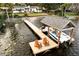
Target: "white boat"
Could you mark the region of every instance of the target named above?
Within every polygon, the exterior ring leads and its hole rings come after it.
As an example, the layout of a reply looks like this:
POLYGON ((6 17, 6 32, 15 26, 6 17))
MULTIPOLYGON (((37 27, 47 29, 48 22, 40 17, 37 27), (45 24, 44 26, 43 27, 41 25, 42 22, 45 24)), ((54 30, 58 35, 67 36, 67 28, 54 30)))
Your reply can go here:
MULTIPOLYGON (((60 39, 60 43, 63 43, 70 40, 71 37, 65 33, 63 32, 61 32, 60 39)), ((56 32, 54 31, 55 32, 51 31, 49 33, 51 34, 49 34, 51 38, 57 41, 58 38, 56 32)), ((74 38, 71 39, 73 43, 74 39, 74 38)))

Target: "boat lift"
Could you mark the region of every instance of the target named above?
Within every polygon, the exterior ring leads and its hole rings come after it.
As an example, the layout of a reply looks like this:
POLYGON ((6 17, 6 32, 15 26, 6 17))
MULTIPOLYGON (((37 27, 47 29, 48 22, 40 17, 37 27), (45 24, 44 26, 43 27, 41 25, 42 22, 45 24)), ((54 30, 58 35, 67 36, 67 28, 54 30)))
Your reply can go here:
POLYGON ((42 24, 43 22, 44 26, 48 27, 48 36, 52 38, 54 38, 52 39, 58 42, 58 45, 63 44, 61 43, 65 42, 69 41, 69 45, 70 44, 74 41, 76 40, 73 38, 74 34, 74 30, 76 26, 73 22, 65 18, 56 16, 55 17, 53 16, 47 16, 42 20, 41 21, 42 24), (68 36, 65 32, 64 34, 64 31, 70 31, 69 34, 68 36), (50 30, 50 28, 51 28, 51 29, 50 30))

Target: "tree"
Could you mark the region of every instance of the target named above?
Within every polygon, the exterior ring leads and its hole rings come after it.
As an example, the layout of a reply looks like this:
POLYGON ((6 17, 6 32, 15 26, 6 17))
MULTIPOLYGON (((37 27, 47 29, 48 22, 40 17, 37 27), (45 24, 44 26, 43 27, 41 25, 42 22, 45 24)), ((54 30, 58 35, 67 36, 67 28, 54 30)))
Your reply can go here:
POLYGON ((62 12, 62 15, 63 17, 65 12, 66 14, 66 9, 70 7, 72 5, 68 3, 63 3, 65 4, 60 5, 60 8, 62 12))
MULTIPOLYGON (((12 9, 14 8, 14 4, 10 3, 5 3, 5 7, 8 7, 8 11, 11 15, 11 17, 13 12, 12 9)), ((10 15, 9 14, 9 16, 10 16, 10 15)))
POLYGON ((71 11, 79 15, 79 3, 73 3, 72 5, 71 3, 70 10, 73 10, 71 11))
POLYGON ((47 12, 51 10, 55 10, 60 7, 61 3, 42 3, 44 4, 40 4, 38 5, 45 8, 47 12))
POLYGON ((4 28, 3 24, 6 17, 5 14, 5 12, 1 10, 1 7, 4 7, 4 4, 2 3, 0 3, 0 31, 3 32, 3 26, 4 28))

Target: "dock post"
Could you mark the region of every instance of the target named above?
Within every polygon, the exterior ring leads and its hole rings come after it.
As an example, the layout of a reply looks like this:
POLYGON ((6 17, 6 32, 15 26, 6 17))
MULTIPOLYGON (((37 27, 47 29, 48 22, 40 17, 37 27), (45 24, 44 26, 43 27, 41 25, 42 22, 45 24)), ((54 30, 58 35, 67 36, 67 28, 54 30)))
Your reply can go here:
POLYGON ((49 25, 48 27, 48 38, 49 36, 49 25))
POLYGON ((70 38, 70 40, 69 44, 73 43, 72 42, 73 34, 74 29, 73 29, 69 32, 70 38))
POLYGON ((60 44, 60 39, 61 31, 59 31, 57 32, 58 40, 58 49, 60 44))

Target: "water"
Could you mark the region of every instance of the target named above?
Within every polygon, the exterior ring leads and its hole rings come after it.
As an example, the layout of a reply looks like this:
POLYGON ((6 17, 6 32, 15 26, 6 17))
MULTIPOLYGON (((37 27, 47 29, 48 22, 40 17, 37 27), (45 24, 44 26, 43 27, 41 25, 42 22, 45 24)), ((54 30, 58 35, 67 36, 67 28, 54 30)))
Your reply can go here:
MULTIPOLYGON (((20 21, 21 22, 16 22, 17 25, 18 23, 18 28, 17 26, 16 30, 18 33, 18 34, 15 41, 12 41, 16 44, 12 45, 12 47, 11 47, 13 51, 11 53, 12 56, 33 56, 32 50, 31 49, 29 45, 29 42, 35 41, 33 40, 37 37, 35 35, 30 29, 24 22, 20 21)), ((77 21, 76 25, 77 23, 77 26, 75 34, 75 43, 74 41, 72 45, 67 47, 68 48, 63 47, 52 49, 44 54, 45 53, 36 54, 39 56, 43 55, 44 56, 78 56, 79 54, 79 21, 77 21)), ((41 21, 41 17, 39 17, 33 18, 35 17, 31 18, 30 19, 29 21, 31 22, 39 28, 43 25, 40 21, 41 21)))

